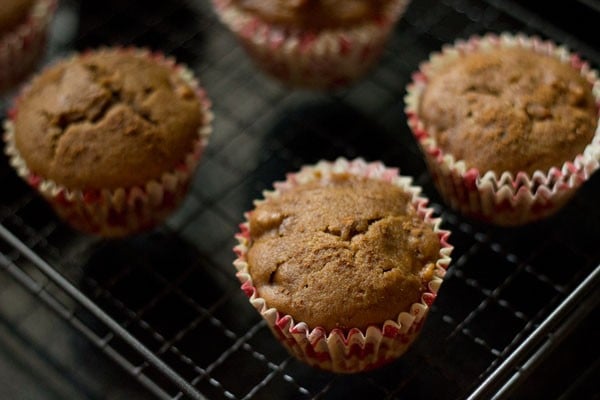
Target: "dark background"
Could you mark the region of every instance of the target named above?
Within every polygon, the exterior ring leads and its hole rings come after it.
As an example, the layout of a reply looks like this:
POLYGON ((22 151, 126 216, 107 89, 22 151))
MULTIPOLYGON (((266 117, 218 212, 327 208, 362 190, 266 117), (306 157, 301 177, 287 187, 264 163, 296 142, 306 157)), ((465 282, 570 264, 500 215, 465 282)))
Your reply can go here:
MULTIPOLYGON (((57 270, 186 381, 210 399, 323 398, 457 399, 467 397, 574 289, 600 262, 600 176, 594 176, 564 210, 546 221, 520 228, 500 229, 466 219, 446 208, 432 185, 418 149, 405 123, 403 91, 417 65, 445 43, 490 31, 526 32, 564 43, 598 67, 600 63, 597 29, 600 14, 598 1, 549 2, 457 1, 414 0, 389 41, 380 64, 364 79, 350 87, 330 93, 291 91, 266 78, 252 65, 230 34, 218 23, 207 0, 146 1, 64 0, 54 22, 46 63, 75 51, 103 45, 142 45, 172 55, 195 71, 214 102, 214 133, 185 204, 167 223, 152 232, 125 240, 107 241, 81 235, 62 224, 33 192, 16 177, 3 155, 0 159, 0 223, 57 270), (340 156, 380 160, 414 177, 445 222, 455 248, 452 266, 420 338, 405 356, 382 370, 351 376, 337 376, 312 369, 294 360, 279 346, 241 292, 231 264, 233 236, 244 213, 265 188, 302 165, 340 156)), ((0 239, 0 399, 55 399, 148 398, 151 392, 167 397, 177 396, 179 389, 155 367, 45 275, 19 250, 0 239)), ((525 377, 510 398, 598 398, 597 292, 592 292, 582 305, 594 309, 580 324, 568 323, 564 332, 554 336, 545 356, 529 360, 538 368, 524 366, 520 371, 525 377)), ((3 96, 2 116, 13 94, 3 96)))

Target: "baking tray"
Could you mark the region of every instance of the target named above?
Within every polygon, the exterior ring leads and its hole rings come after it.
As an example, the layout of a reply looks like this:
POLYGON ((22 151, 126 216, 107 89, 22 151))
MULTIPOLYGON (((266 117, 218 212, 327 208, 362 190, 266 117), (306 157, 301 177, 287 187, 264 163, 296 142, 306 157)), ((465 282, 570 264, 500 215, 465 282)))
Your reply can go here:
MULTIPOLYGON (((105 45, 144 46, 172 55, 195 71, 212 99, 215 113, 214 133, 184 205, 167 223, 150 233, 122 240, 104 240, 79 234, 60 222, 46 205, 10 168, 5 157, 0 158, 0 269, 64 319, 159 398, 259 399, 264 398, 428 398, 445 399, 507 397, 597 303, 600 224, 600 176, 593 177, 565 209, 551 219, 521 228, 503 229, 468 220, 445 207, 435 190, 405 120, 403 98, 411 74, 428 55, 443 44, 478 33, 511 31, 535 34, 567 45, 598 67, 600 60, 591 30, 598 10, 591 1, 574 2, 571 12, 556 16, 548 6, 544 13, 507 1, 414 1, 395 30, 379 65, 364 79, 349 88, 328 93, 289 90, 263 76, 218 21, 207 1, 179 0, 168 1, 63 0, 54 22, 47 63, 74 51, 105 45), (341 156, 380 160, 415 178, 452 234, 453 263, 419 340, 401 359, 377 371, 350 376, 336 375, 310 368, 290 357, 274 338, 241 291, 232 266, 234 234, 243 215, 265 188, 302 165, 341 156)), ((10 95, 2 100, 2 116, 9 106, 10 95)), ((565 370, 565 382, 576 372, 565 370)))

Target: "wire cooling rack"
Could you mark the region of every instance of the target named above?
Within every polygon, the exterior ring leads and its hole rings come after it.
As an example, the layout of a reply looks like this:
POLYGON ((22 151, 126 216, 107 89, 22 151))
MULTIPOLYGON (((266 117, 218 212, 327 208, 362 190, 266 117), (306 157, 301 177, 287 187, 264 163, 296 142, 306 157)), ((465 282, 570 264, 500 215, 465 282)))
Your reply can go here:
MULTIPOLYGON (((522 228, 502 229, 467 220, 446 208, 433 187, 417 147, 407 127, 403 110, 403 91, 418 63, 446 43, 478 33, 510 31, 541 35, 569 46, 598 67, 600 56, 580 25, 569 34, 548 16, 541 17, 522 6, 502 1, 414 0, 393 34, 381 62, 366 78, 349 88, 331 93, 290 91, 264 77, 251 63, 229 33, 218 23, 208 1, 63 1, 55 21, 49 61, 73 51, 104 45, 142 45, 171 54, 194 69, 213 101, 215 114, 214 134, 184 205, 165 225, 150 233, 123 240, 108 241, 81 235, 62 224, 40 198, 18 179, 4 158, 0 158, 0 270, 8 274, 160 398, 258 399, 267 398, 428 398, 443 399, 503 397, 522 381, 550 350, 597 304, 600 224, 600 176, 593 177, 563 211, 549 220, 522 228), (419 340, 401 359, 378 371, 343 377, 313 369, 291 358, 273 337, 240 289, 232 267, 234 236, 243 214, 271 183, 303 165, 340 156, 380 160, 414 177, 445 222, 444 227, 452 231, 453 263, 419 340)), ((579 370, 564 371, 565 381, 579 370)), ((598 12, 589 5, 584 14, 598 12)))

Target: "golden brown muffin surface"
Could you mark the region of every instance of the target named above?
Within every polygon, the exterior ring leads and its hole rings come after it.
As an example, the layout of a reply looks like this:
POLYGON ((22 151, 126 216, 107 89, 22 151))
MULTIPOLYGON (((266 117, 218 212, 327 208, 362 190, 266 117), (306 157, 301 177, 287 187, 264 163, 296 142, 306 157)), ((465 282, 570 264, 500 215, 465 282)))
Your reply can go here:
POLYGON ((10 31, 23 21, 24 21, 34 4, 34 0, 1 0, 0 11, 0 34, 10 31))
POLYGON ((42 73, 20 101, 15 122, 15 139, 17 147, 32 172, 72 189, 112 189, 143 184, 150 180, 160 178, 164 172, 172 171, 192 149, 203 120, 200 103, 193 89, 173 70, 145 56, 111 50, 103 50, 61 62, 42 73))
POLYGON ((326 182, 306 183, 258 205, 249 217, 251 242, 247 257, 250 274, 260 296, 264 298, 268 306, 293 316, 296 322, 305 321, 311 328, 321 326, 328 330, 335 328, 348 329, 354 327, 365 329, 372 324, 380 324, 389 319, 395 320, 401 311, 408 311, 411 304, 419 301, 423 290, 423 281, 430 280, 435 263, 439 258, 440 243, 436 233, 418 217, 407 193, 390 183, 341 174, 326 182))
POLYGON ((379 17, 383 14, 384 6, 390 0, 234 0, 240 7, 248 11, 254 12, 267 22, 285 26, 318 29, 331 29, 350 26, 379 17))
POLYGON ((473 53, 460 58, 431 76, 419 105, 419 115, 428 131, 432 133, 443 151, 454 156, 456 160, 465 160, 467 167, 475 167, 482 172, 493 171, 497 173, 525 171, 531 174, 538 169, 546 173, 551 166, 561 167, 565 161, 573 160, 591 141, 597 125, 598 115, 590 85, 575 69, 553 57, 518 48, 512 48, 473 53))

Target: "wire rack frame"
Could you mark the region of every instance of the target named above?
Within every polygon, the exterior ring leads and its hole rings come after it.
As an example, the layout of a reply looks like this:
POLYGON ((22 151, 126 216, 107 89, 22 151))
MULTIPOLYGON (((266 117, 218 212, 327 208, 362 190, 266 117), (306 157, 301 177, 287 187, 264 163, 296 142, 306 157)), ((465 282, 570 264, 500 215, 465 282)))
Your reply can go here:
MULTIPOLYGON (((20 282, 128 371, 160 398, 202 397, 197 387, 203 382, 219 391, 226 398, 252 398, 279 376, 301 396, 323 397, 333 391, 339 378, 327 376, 325 385, 310 388, 287 371, 294 362, 288 356, 273 362, 267 354, 251 345, 252 339, 266 329, 263 322, 255 320, 244 335, 230 329, 213 313, 236 294, 235 281, 217 258, 202 260, 232 286, 207 308, 179 287, 197 270, 197 265, 189 266, 174 277, 165 277, 159 272, 145 269, 161 287, 150 301, 134 309, 114 295, 115 288, 141 267, 130 264, 102 282, 82 273, 86 283, 91 289, 95 302, 61 276, 60 271, 67 275, 80 268, 76 252, 65 262, 48 264, 39 254, 55 259, 63 259, 64 249, 53 245, 51 237, 59 227, 53 219, 43 226, 34 228, 20 216, 38 200, 26 191, 17 201, 1 209, 0 222, 8 223, 12 229, 0 228, 0 234, 10 247, 1 251, 0 265, 20 282), (266 366, 267 374, 242 397, 230 392, 213 374, 232 354, 241 350, 266 366), (211 324, 233 343, 212 363, 202 367, 178 347, 181 340, 202 323, 211 324), (165 338, 147 320, 147 315, 168 296, 174 296, 193 309, 195 314, 182 328, 165 338), (161 360, 169 354, 192 371, 187 379, 161 360), (95 303, 106 304, 123 316, 119 324, 95 303), (25 260, 43 272, 45 279, 36 282, 25 260), (129 332, 138 329, 152 338, 142 343, 129 332), (86 322, 78 314, 82 308, 97 320, 93 323, 86 322), (128 345, 140 358, 123 356, 128 345), (157 379, 152 370, 157 370, 166 380, 157 379), (75 302, 64 302, 64 295, 75 302), (106 325, 103 331, 97 325, 106 325), (124 340, 125 346, 116 344, 124 340)), ((444 341, 451 342, 460 335, 490 355, 492 361, 479 375, 481 386, 473 388, 472 396, 481 396, 507 379, 506 372, 516 367, 514 355, 532 331, 547 334, 550 321, 560 318, 551 311, 568 308, 570 299, 589 290, 590 283, 572 290, 587 272, 576 273, 565 282, 557 283, 530 263, 544 248, 539 247, 525 257, 517 254, 495 239, 495 233, 461 218, 438 204, 433 204, 452 230, 464 234, 467 244, 459 251, 448 278, 473 290, 483 300, 459 318, 447 314, 436 305, 431 312, 450 329, 444 341), (505 311, 522 324, 521 328, 508 343, 499 346, 471 328, 473 324, 493 306, 505 311), (504 298, 503 292, 524 274, 551 290, 550 301, 533 315, 519 310, 522 306, 504 298), (492 286, 472 277, 468 267, 481 252, 493 253, 513 269, 492 286), (497 376, 498 371, 504 371, 500 382, 482 379, 497 376)), ((457 35, 465 36, 485 28, 492 28, 499 17, 512 10, 494 2, 484 8, 474 6, 472 2, 445 1, 433 7, 426 15, 407 15, 403 28, 414 45, 420 41, 447 42, 451 38, 432 31, 443 21, 461 14, 469 22, 457 35)), ((298 138, 292 134, 276 140, 270 145, 268 157, 258 159, 249 170, 231 155, 232 144, 222 140, 209 146, 207 157, 216 165, 244 178, 232 181, 230 188, 248 183, 257 192, 271 182, 266 178, 250 184, 255 172, 269 163, 274 152, 289 165, 298 167, 307 160, 290 149, 298 138)), ((242 90, 253 83, 247 79, 248 66, 243 62, 240 50, 227 43, 229 47, 222 55, 202 64, 198 71, 208 77, 215 93, 233 87, 242 90), (226 65, 227 77, 222 73, 226 65)), ((238 218, 218 200, 229 191, 225 186, 212 193, 192 192, 196 205, 181 224, 162 228, 173 234, 194 227, 194 222, 208 207, 219 218, 234 227, 238 218)), ((376 375, 362 378, 388 398, 400 396, 420 372, 432 370, 445 374, 441 361, 424 356, 419 358, 411 373, 399 384, 389 386, 382 384, 376 375)), ((240 112, 234 102, 224 101, 215 103, 216 115, 223 115, 238 134, 231 137, 237 146, 260 121, 240 112)), ((518 8, 516 19, 528 23, 535 21, 532 28, 550 37, 560 37, 564 42, 593 55, 589 48, 560 30, 532 17, 518 8)), ((371 91, 385 95, 389 81, 388 67, 399 67, 406 75, 415 65, 392 62, 376 72, 369 81, 371 91)), ((297 117, 291 123, 314 130, 318 138, 349 155, 360 150, 334 138, 320 127, 297 117)), ((275 87, 268 87, 260 93, 259 103, 266 109, 297 100, 290 93, 275 87)), ((397 111, 394 98, 381 96, 372 112, 376 114, 385 109, 391 114, 397 111)), ((335 93, 327 100, 339 106, 354 102, 354 92, 335 93)), ((175 52, 194 39, 195 33, 190 33, 161 48, 175 52)), ((418 171, 417 183, 426 188, 432 184, 426 172, 418 171)), ((221 29, 210 16, 203 23, 203 29, 221 29)), ((129 38, 133 43, 153 29, 135 31, 129 38)), ((572 248, 591 266, 595 257, 572 248)), ((81 246, 84 253, 99 243, 91 239, 81 246)), ((215 248, 225 249, 230 244, 226 238, 215 242, 215 248)), ((176 14, 179 9, 171 4, 162 16, 176 14)), ((391 44, 388 53, 395 51, 397 46, 408 43, 391 44)), ((92 37, 95 27, 87 26, 87 35, 92 37)), ((412 146, 409 150, 418 158, 418 151, 412 146)), ((103 23, 99 22, 96 28, 101 31, 103 23)), ((117 13, 106 18, 120 18, 117 13)))

